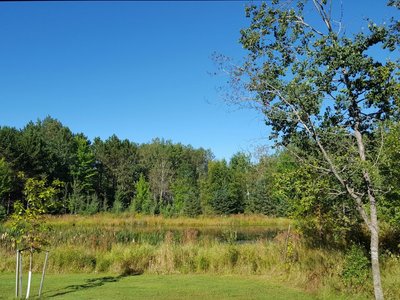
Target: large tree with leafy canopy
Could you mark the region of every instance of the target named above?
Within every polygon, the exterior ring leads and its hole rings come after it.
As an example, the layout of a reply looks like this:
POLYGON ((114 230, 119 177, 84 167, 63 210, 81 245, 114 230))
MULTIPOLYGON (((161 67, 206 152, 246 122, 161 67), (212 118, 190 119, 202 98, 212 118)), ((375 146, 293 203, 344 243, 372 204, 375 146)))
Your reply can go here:
MULTIPOLYGON (((246 15, 250 20, 250 25, 241 31, 240 43, 249 52, 245 62, 239 66, 234 66, 225 57, 219 57, 222 69, 231 75, 230 82, 239 101, 248 101, 262 110, 266 118, 266 122, 272 129, 272 138, 280 145, 296 145, 296 154, 301 161, 318 172, 329 174, 336 180, 338 200, 344 195, 353 200, 353 205, 370 233, 370 249, 375 299, 383 299, 380 274, 378 249, 379 245, 378 206, 382 196, 377 165, 384 143, 375 140, 376 132, 383 129, 385 120, 397 118, 400 92, 398 51, 400 24, 394 19, 380 26, 369 20, 368 29, 350 36, 344 29, 340 17, 342 11, 338 2, 326 0, 311 0, 285 1, 273 0, 267 3, 246 7, 246 15), (379 46, 382 50, 380 57, 372 55, 379 46), (338 18, 333 14, 335 7, 339 9, 338 18)), ((399 8, 399 1, 390 1, 392 6, 399 8)))

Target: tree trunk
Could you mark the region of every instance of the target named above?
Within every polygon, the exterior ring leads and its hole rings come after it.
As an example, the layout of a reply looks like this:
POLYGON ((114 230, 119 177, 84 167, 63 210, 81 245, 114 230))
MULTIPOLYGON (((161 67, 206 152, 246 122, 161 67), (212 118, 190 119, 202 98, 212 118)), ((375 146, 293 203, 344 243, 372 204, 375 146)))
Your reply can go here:
POLYGON ((28 279, 27 286, 26 299, 29 299, 30 295, 31 284, 32 276, 32 266, 33 254, 33 250, 31 247, 30 252, 30 259, 29 264, 28 279))
POLYGON ((50 251, 46 251, 45 259, 43 267, 42 275, 39 289, 38 295, 39 299, 41 296, 43 286, 45 275, 47 263, 49 252, 50 251))
MULTIPOLYGON (((377 216, 376 199, 373 190, 373 185, 369 173, 365 168, 363 171, 363 176, 367 192, 370 205, 370 219, 368 216, 363 206, 361 199, 347 183, 342 178, 337 171, 335 166, 329 157, 323 146, 320 142, 315 132, 314 132, 313 136, 319 147, 325 159, 328 163, 332 172, 347 192, 356 202, 356 208, 370 231, 371 237, 370 246, 372 270, 375 299, 380 300, 384 299, 381 281, 379 259, 379 228, 377 216)), ((361 133, 358 128, 358 123, 355 124, 354 131, 354 135, 356 139, 360 157, 360 160, 364 162, 366 161, 365 149, 361 133)))
MULTIPOLYGON (((370 206, 370 217, 368 217, 361 198, 347 182, 342 178, 337 169, 321 142, 310 117, 308 117, 309 123, 304 122, 296 108, 283 98, 280 98, 288 104, 297 117, 298 121, 303 125, 306 130, 314 140, 319 148, 321 153, 328 164, 331 171, 340 183, 345 189, 349 196, 355 200, 356 208, 369 230, 371 235, 371 241, 370 245, 374 292, 376 300, 382 300, 384 299, 381 281, 379 259, 379 228, 377 216, 376 200, 373 189, 373 184, 368 170, 365 167, 362 172, 370 206)), ((356 140, 360 159, 363 163, 367 161, 365 152, 365 148, 362 134, 360 130, 360 109, 354 96, 351 95, 352 106, 349 110, 349 114, 355 121, 355 122, 352 128, 354 131, 354 136, 356 140)), ((349 90, 351 90, 351 86, 347 73, 344 71, 344 80, 349 90)))
POLYGON ((19 291, 18 287, 19 287, 18 283, 19 277, 19 271, 20 255, 20 251, 18 250, 16 250, 16 279, 15 294, 15 298, 18 298, 19 296, 19 291))
POLYGON ((379 229, 378 225, 376 209, 375 200, 372 195, 371 208, 371 229, 370 227, 371 237, 370 247, 372 270, 373 280, 375 299, 378 300, 382 300, 384 299, 382 287, 381 282, 380 268, 379 261, 379 229))
POLYGON ((19 251, 19 269, 18 274, 19 276, 18 283, 19 297, 22 298, 23 291, 22 290, 22 285, 23 273, 22 275, 23 270, 22 265, 22 253, 23 252, 19 251))
MULTIPOLYGON (((371 258, 373 280, 374 292, 376 300, 382 300, 384 299, 381 281, 379 259, 379 228, 377 216, 376 199, 373 191, 373 187, 371 179, 368 171, 365 168, 363 171, 363 175, 367 191, 369 201, 370 205, 370 224, 369 228, 371 236, 370 246, 371 258)), ((365 149, 363 141, 361 132, 359 130, 359 125, 357 121, 354 127, 354 134, 356 138, 359 151, 360 158, 362 162, 366 161, 365 149)))

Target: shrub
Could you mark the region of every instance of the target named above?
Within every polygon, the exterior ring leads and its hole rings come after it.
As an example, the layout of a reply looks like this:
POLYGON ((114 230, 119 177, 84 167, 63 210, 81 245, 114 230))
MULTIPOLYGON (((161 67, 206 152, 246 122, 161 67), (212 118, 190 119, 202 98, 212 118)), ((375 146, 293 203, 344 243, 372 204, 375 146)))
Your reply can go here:
POLYGON ((363 250, 360 246, 353 245, 345 256, 344 267, 341 275, 344 282, 347 287, 353 289, 360 289, 368 280, 370 267, 370 263, 363 250))

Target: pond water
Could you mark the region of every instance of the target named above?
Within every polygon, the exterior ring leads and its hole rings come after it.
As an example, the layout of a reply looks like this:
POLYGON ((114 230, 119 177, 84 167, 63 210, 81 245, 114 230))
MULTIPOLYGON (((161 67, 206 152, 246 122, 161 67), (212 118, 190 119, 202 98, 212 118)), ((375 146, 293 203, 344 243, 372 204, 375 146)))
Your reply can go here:
POLYGON ((121 230, 116 233, 117 240, 120 242, 129 242, 133 240, 139 242, 147 242, 153 244, 157 244, 166 240, 166 239, 170 239, 176 243, 182 243, 204 241, 215 241, 225 243, 238 243, 253 242, 261 240, 269 240, 274 238, 282 229, 273 229, 260 226, 244 227, 238 227, 238 228, 226 226, 219 226, 217 227, 204 227, 198 228, 194 227, 184 228, 136 228, 121 230))

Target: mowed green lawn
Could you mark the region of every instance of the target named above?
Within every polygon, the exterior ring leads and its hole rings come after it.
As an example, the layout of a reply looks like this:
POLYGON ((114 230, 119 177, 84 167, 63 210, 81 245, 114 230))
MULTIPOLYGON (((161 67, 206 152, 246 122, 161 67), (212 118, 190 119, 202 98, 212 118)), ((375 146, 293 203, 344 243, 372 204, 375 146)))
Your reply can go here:
MULTIPOLYGON (((68 299, 200 299, 204 300, 209 299, 297 299, 314 299, 313 297, 301 291, 270 283, 261 277, 253 276, 222 276, 200 275, 155 275, 119 276, 103 274, 98 275, 90 274, 64 274, 60 275, 47 275, 43 292, 43 298, 68 299)), ((15 274, 0 274, 0 299, 13 299, 15 291, 15 274)), ((33 289, 30 296, 37 295, 41 275, 35 274, 33 278, 33 289)), ((24 293, 26 292, 26 278, 24 278, 24 293)))

